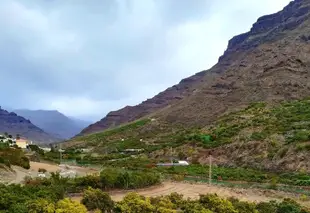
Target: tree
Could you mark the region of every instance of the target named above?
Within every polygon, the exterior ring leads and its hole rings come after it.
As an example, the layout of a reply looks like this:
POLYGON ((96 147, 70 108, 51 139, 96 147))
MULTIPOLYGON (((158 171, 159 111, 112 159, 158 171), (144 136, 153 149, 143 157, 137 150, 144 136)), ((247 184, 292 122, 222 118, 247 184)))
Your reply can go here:
POLYGON ((302 211, 302 209, 300 205, 295 201, 291 199, 287 198, 285 198, 278 206, 277 213, 301 213, 302 211))
POLYGON ((21 139, 20 138, 20 134, 17 134, 16 137, 17 140, 21 139))
POLYGON ((182 205, 183 203, 183 195, 175 192, 171 193, 171 194, 167 196, 172 203, 178 206, 182 205))
POLYGON ((176 207, 171 201, 168 197, 161 197, 159 200, 159 201, 155 207, 156 208, 156 212, 159 213, 176 213, 177 211, 176 212, 176 207))
POLYGON ((116 208, 116 212, 125 213, 152 213, 155 211, 155 207, 151 204, 150 199, 137 194, 138 193, 128 193, 123 199, 121 202, 117 203, 116 208))
POLYGON ((54 203, 48 201, 48 200, 40 198, 34 201, 28 203, 27 208, 28 206, 28 212, 31 213, 54 213, 55 211, 55 207, 54 203))
POLYGON ((200 197, 199 201, 204 207, 205 208, 210 210, 216 213, 238 213, 238 211, 236 210, 231 202, 225 199, 223 199, 219 197, 215 194, 211 194, 207 195, 200 195, 200 197))
POLYGON ((237 199, 232 197, 230 198, 229 199, 229 200, 233 205, 238 212, 239 213, 258 213, 258 210, 256 208, 256 204, 254 203, 240 201, 237 199))
POLYGON ((55 213, 87 213, 87 211, 86 207, 78 202, 70 200, 69 198, 65 198, 65 199, 58 201, 56 205, 56 209, 55 213))
POLYGON ((100 172, 100 176, 101 182, 103 185, 103 186, 105 189, 114 188, 118 174, 119 173, 116 169, 108 168, 106 169, 105 169, 100 172))
POLYGON ((183 205, 182 209, 184 213, 213 213, 213 212, 203 207, 199 202, 195 201, 188 201, 183 205))
POLYGON ((259 213, 273 213, 277 212, 277 205, 278 205, 275 201, 272 201, 268 202, 262 202, 258 204, 257 203, 256 209, 257 209, 259 213))
POLYGON ((12 139, 14 137, 12 135, 8 135, 8 137, 12 139))
POLYGON ((5 131, 4 136, 8 137, 9 134, 6 132, 5 131))
POLYGON ((106 193, 99 189, 94 189, 90 187, 88 189, 84 191, 83 196, 83 198, 81 202, 83 204, 87 207, 88 210, 94 210, 98 209, 105 213, 109 213, 113 212, 114 204, 114 203, 108 193, 106 193))

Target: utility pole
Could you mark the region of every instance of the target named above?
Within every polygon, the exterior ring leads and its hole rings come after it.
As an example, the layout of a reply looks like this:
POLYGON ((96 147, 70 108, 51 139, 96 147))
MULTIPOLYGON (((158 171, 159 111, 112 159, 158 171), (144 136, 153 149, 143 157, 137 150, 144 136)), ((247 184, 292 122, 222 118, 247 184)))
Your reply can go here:
POLYGON ((173 162, 173 161, 172 158, 173 160, 172 153, 172 147, 170 147, 170 159, 172 164, 173 162))
POLYGON ((209 155, 209 184, 211 187, 212 181, 212 155, 209 155))
POLYGON ((59 144, 59 148, 60 160, 60 165, 61 163, 62 158, 61 149, 61 144, 59 144))

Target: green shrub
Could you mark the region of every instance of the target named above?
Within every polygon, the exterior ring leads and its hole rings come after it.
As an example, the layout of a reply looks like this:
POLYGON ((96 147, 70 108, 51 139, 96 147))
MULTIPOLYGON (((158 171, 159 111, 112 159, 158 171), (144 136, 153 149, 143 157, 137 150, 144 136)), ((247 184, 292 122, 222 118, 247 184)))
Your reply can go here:
POLYGON ((270 201, 272 202, 262 202, 257 204, 256 209, 257 209, 259 213, 277 213, 278 205, 275 201, 270 201))
POLYGON ((222 199, 215 194, 211 194, 207 195, 200 195, 199 201, 203 206, 205 208, 210 210, 215 213, 238 213, 238 211, 236 210, 231 202, 225 199, 222 199))
POLYGON ((46 173, 47 171, 47 170, 43 168, 39 168, 38 171, 40 173, 46 173))
POLYGON ((253 132, 250 138, 252 139, 250 140, 259 141, 264 140, 267 136, 267 134, 263 132, 253 132))
POLYGON ((103 212, 113 212, 114 204, 109 194, 104 192, 99 189, 95 189, 89 188, 88 189, 84 191, 83 196, 81 203, 85 205, 89 211, 95 210, 98 209, 102 211, 103 212))

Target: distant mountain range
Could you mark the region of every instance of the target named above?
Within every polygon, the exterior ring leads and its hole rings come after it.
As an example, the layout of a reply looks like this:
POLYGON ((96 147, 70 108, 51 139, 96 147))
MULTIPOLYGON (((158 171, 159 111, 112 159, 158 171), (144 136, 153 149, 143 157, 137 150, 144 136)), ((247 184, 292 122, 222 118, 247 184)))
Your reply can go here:
POLYGON ((17 109, 12 111, 16 112, 15 113, 31 121, 35 125, 54 137, 62 139, 67 139, 72 137, 80 132, 84 128, 92 122, 85 121, 72 117, 68 117, 61 113, 56 110, 35 110, 21 109, 17 109))
POLYGON ((36 126, 29 120, 24 118, 25 117, 20 116, 13 112, 9 112, 5 110, 0 107, 0 134, 2 134, 6 132, 14 137, 18 134, 22 137, 26 138, 35 142, 36 143, 48 144, 56 141, 60 141, 60 138, 54 136, 47 133, 43 130, 40 128, 36 126))

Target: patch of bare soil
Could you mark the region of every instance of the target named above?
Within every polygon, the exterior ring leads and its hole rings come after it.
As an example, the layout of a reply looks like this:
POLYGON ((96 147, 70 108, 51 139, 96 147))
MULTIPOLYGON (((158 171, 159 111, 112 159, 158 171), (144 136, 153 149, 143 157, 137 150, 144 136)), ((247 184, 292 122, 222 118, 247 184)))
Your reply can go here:
POLYGON ((53 164, 37 162, 32 162, 31 160, 30 165, 30 169, 28 170, 22 168, 17 166, 12 167, 16 174, 12 177, 10 177, 10 183, 21 183, 27 175, 28 176, 33 177, 37 177, 39 168, 47 169, 47 173, 56 172, 63 170, 70 170, 75 171, 77 176, 84 176, 89 174, 93 174, 98 172, 97 170, 90 168, 74 166, 69 166, 53 164))

